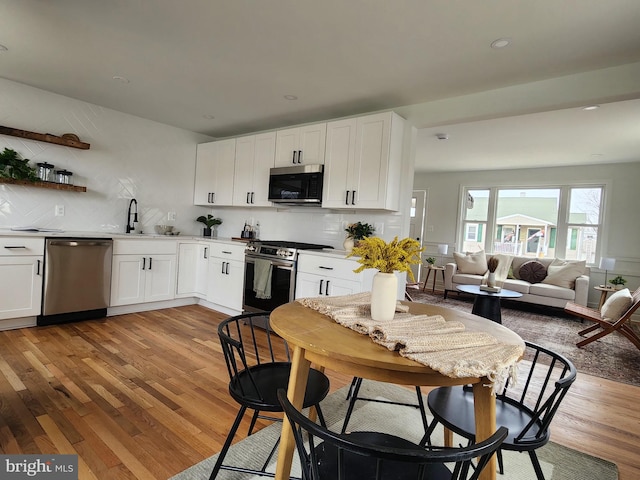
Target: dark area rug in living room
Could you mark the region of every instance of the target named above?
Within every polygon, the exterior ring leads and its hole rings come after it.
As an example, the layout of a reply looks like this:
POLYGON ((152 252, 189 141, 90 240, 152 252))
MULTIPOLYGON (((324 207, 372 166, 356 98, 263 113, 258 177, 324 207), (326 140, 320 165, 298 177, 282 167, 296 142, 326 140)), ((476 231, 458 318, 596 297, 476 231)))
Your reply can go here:
MULTIPOLYGON (((640 351, 623 336, 615 332, 581 348, 576 347, 576 343, 581 338, 577 332, 589 326, 591 322, 582 323, 576 318, 564 313, 561 309, 509 301, 502 301, 502 321, 503 325, 519 334, 523 339, 543 346, 564 355, 573 362, 579 372, 633 385, 640 386, 640 351)), ((408 289, 408 293, 415 302, 434 304, 464 311, 471 312, 474 297, 462 294, 449 293, 448 298, 444 299, 442 294, 432 294, 416 289, 408 289)))

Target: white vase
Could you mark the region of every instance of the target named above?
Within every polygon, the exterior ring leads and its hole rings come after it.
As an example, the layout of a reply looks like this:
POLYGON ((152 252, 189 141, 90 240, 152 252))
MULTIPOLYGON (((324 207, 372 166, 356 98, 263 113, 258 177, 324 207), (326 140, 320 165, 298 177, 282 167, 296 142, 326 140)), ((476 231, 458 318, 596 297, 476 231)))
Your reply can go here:
POLYGON ((379 272, 374 275, 371 294, 371 316, 374 321, 388 321, 393 320, 397 301, 397 277, 392 273, 383 273, 379 272))
POLYGON ((495 287, 496 283, 495 278, 495 272, 489 272, 487 280, 487 286, 490 287, 495 287))
POLYGON ((351 252, 353 248, 355 243, 353 238, 351 237, 346 237, 343 243, 344 250, 348 253, 350 253, 351 252))

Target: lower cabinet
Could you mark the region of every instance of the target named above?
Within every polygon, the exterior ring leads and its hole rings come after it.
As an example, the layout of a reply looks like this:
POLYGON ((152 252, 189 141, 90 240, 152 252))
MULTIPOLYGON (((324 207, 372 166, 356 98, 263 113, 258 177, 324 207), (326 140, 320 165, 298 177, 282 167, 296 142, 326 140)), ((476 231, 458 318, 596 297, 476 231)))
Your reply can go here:
POLYGON ((352 294, 370 290, 372 274, 366 271, 357 274, 352 271, 360 267, 356 260, 344 258, 336 255, 318 254, 314 252, 303 251, 299 253, 296 280, 296 298, 327 296, 335 296, 352 294))
POLYGON ((0 237, 0 290, 2 298, 0 305, 0 320, 36 316, 41 313, 41 301, 43 278, 43 271, 44 239, 16 237, 0 237))
POLYGON ((206 298, 208 281, 208 266, 210 250, 208 243, 200 242, 192 243, 180 243, 178 247, 178 266, 176 296, 181 297, 195 296, 201 298, 206 298))
POLYGON ((209 260, 207 293, 206 298, 207 301, 234 310, 242 311, 244 276, 244 253, 245 245, 233 245, 229 244, 212 242, 209 260))
POLYGON ((111 306, 117 306, 160 301, 171 300, 175 298, 176 284, 176 251, 177 245, 175 241, 159 240, 115 240, 114 245, 114 252, 112 265, 111 306))

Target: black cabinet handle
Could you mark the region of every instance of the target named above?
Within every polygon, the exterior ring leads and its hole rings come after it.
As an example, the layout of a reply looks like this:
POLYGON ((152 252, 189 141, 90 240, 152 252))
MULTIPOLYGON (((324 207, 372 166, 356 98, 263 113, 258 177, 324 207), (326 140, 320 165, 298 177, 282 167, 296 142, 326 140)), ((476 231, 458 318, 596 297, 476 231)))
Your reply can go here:
POLYGON ((225 262, 222 262, 221 265, 221 274, 224 274, 225 262))
POLYGON ((4 246, 4 248, 9 249, 26 249, 26 246, 14 246, 8 245, 10 246, 4 246))
POLYGON ((319 295, 322 295, 323 292, 322 291, 324 280, 321 279, 320 282, 319 291, 319 295))
POLYGON ((325 294, 327 296, 329 296, 329 289, 330 281, 328 280, 326 281, 325 294))
POLYGON ((332 270, 335 268, 331 267, 327 267, 320 265, 322 266, 320 266, 317 268, 328 270, 332 270))
POLYGON ((40 275, 40 272, 41 260, 37 260, 37 270, 36 274, 39 275, 40 275))
POLYGON ((234 252, 228 251, 222 251, 222 253, 227 254, 231 254, 234 252))
POLYGON ((250 202, 250 192, 247 192, 246 199, 246 203, 249 204, 250 202))
POLYGON ((143 257, 142 271, 143 270, 147 269, 146 268, 146 257, 143 257))
POLYGON ((355 205, 355 202, 356 190, 352 190, 352 199, 351 204, 354 205, 355 205))
POLYGON ((298 164, 301 164, 302 162, 302 150, 298 150, 298 164))
POLYGON ((254 192, 251 192, 251 202, 249 203, 254 204, 254 192))
POLYGON ((203 258, 206 259, 208 258, 208 247, 205 247, 204 250, 203 258))
POLYGON ((226 262, 225 274, 229 275, 229 269, 230 263, 228 262, 226 262))
POLYGON ((349 203, 349 192, 348 190, 346 191, 345 204, 348 205, 349 203))
POLYGON ((149 266, 148 270, 151 270, 152 268, 152 259, 150 256, 149 261, 149 266))
POLYGON ((293 164, 297 163, 296 160, 296 153, 297 153, 294 149, 293 154, 292 162, 293 164))

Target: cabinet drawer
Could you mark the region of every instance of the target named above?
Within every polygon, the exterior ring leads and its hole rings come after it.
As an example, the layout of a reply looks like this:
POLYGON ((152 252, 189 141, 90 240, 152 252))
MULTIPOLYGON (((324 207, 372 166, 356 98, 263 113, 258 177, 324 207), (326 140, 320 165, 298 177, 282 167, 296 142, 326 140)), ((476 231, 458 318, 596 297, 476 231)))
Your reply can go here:
POLYGON ((360 274, 353 273, 353 270, 357 269, 360 265, 357 261, 350 259, 333 258, 314 255, 307 255, 300 253, 298 260, 298 271, 331 277, 341 278, 347 280, 361 281, 360 274))
POLYGON ((164 254, 173 255, 177 254, 177 241, 162 239, 153 240, 123 239, 125 240, 115 239, 113 245, 113 254, 150 255, 160 255, 164 254))
POLYGON ((7 237, 0 237, 0 256, 40 256, 44 254, 44 238, 9 236, 7 237))
POLYGON ((211 242, 209 245, 210 247, 210 256, 232 260, 236 260, 244 262, 244 258, 245 244, 235 245, 224 243, 211 242))

